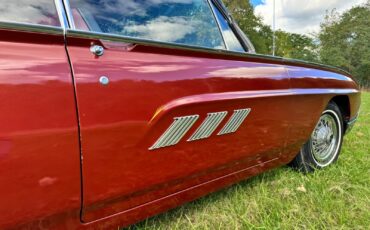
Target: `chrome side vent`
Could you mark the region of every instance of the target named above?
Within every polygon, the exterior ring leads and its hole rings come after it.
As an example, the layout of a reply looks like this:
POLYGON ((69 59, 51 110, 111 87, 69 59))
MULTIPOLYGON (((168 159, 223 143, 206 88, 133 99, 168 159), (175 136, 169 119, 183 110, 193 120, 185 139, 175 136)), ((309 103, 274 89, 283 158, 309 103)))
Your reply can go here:
POLYGON ((177 144, 189 130, 192 127, 199 117, 199 115, 190 115, 192 116, 176 117, 175 117, 173 122, 170 126, 155 143, 154 145, 149 148, 149 150, 152 150, 164 147, 172 146, 177 144))
POLYGON ((233 114, 225 125, 220 131, 217 135, 222 135, 232 133, 237 131, 237 130, 246 118, 250 112, 252 110, 249 108, 245 109, 235 110, 233 114))
POLYGON ((188 141, 192 141, 197 140, 208 138, 215 130, 223 120, 227 114, 226 110, 222 112, 210 113, 208 113, 206 118, 203 122, 194 133, 188 140, 188 141))

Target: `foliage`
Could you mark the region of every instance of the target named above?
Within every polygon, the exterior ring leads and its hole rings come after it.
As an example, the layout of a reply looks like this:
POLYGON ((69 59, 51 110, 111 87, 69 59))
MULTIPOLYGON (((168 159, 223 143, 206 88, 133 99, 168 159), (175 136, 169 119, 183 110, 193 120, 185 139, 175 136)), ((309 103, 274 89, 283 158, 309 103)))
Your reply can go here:
POLYGON ((317 62, 318 60, 318 56, 317 51, 318 47, 315 43, 313 39, 307 36, 298 34, 285 32, 280 30, 276 31, 276 55, 288 58, 298 59, 317 62))
POLYGON ((229 11, 237 22, 239 26, 249 38, 255 47, 257 53, 266 54, 271 54, 272 42, 272 32, 271 28, 263 23, 261 18, 255 15, 253 7, 249 1, 243 0, 224 0, 225 5, 226 5, 229 11))
MULTIPOLYGON (((272 42, 273 32, 270 26, 264 24, 261 17, 255 15, 253 8, 249 1, 243 0, 224 0, 224 2, 242 30, 246 33, 255 47, 257 53, 269 55, 272 53, 272 42)), ((312 38, 308 37, 308 36, 280 31, 276 31, 276 55, 296 59, 300 59, 310 61, 318 61, 317 46, 312 38)))
POLYGON ((370 158, 369 153, 370 137, 370 93, 362 93, 362 111, 358 121, 353 130, 345 136, 342 151, 338 161, 334 165, 307 175, 294 171, 287 167, 272 170, 223 190, 163 214, 144 221, 129 229, 258 229, 369 229, 370 223, 370 176, 370 158))
MULTIPOLYGON (((288 58, 297 59, 322 63, 339 67, 348 71, 353 74, 360 84, 364 87, 370 88, 370 4, 370 0, 365 5, 354 7, 341 15, 334 10, 328 13, 321 25, 321 29, 316 38, 304 35, 285 32, 280 30, 276 31, 276 55, 288 58)), ((272 53, 272 42, 273 32, 270 26, 264 24, 261 17, 255 15, 252 6, 248 0, 223 0, 242 30, 246 33, 255 47, 257 53, 269 55, 272 53)))
POLYGON ((368 0, 366 5, 354 7, 340 15, 334 10, 326 15, 324 22, 321 25, 321 30, 318 36, 321 43, 320 52, 320 57, 322 62, 328 64, 340 67, 352 73, 357 79, 362 86, 370 88, 370 0, 368 0))

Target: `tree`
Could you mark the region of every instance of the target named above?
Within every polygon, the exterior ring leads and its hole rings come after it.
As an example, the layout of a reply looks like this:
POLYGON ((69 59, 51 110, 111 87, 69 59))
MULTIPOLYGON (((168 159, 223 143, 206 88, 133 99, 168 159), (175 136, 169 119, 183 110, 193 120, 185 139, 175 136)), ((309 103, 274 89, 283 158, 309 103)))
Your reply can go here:
MULTIPOLYGON (((341 15, 335 10, 327 13, 322 24, 316 39, 305 35, 290 33, 280 30, 276 31, 276 55, 289 58, 318 62, 339 67, 348 71, 353 74, 360 84, 364 87, 370 88, 370 0, 367 0, 366 4, 354 7, 341 15)), ((254 45, 257 53, 264 54, 272 54, 272 29, 263 23, 262 19, 254 14, 253 6, 246 0, 223 0, 240 27, 249 38, 254 45)))
POLYGON ((318 47, 313 38, 301 34, 289 33, 284 31, 278 30, 276 33, 276 54, 283 57, 303 60, 316 62, 319 60, 317 51, 318 47))
POLYGON ((243 32, 247 35, 253 44, 255 48, 257 53, 264 54, 271 54, 272 42, 272 32, 271 28, 263 23, 261 18, 255 15, 253 7, 249 1, 245 0, 225 0, 223 1, 243 32))
MULTIPOLYGON (((249 38, 255 47, 257 53, 270 55, 272 52, 272 42, 273 32, 270 26, 266 25, 262 22, 262 18, 255 15, 253 7, 248 0, 224 0, 225 5, 228 7, 229 11, 237 22, 239 26, 249 38)), ((317 46, 312 38, 304 35, 294 34, 286 32, 280 30, 276 32, 276 38, 277 46, 276 55, 279 56, 296 59, 301 59, 309 61, 317 61, 318 59, 316 49, 317 51, 317 46)))
POLYGON ((334 10, 327 14, 324 21, 321 25, 321 29, 318 36, 320 43, 320 58, 323 63, 340 67, 352 73, 362 86, 369 88, 370 84, 370 4, 370 0, 368 0, 367 3, 361 6, 354 7, 340 15, 334 10))

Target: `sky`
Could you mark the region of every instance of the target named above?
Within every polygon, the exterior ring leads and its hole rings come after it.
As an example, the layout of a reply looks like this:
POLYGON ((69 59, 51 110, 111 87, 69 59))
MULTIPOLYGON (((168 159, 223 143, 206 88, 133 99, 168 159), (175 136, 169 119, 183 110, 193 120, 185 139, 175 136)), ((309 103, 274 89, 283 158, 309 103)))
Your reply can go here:
MULTIPOLYGON (((330 11, 335 8, 340 13, 341 13, 349 9, 353 6, 365 3, 367 0, 275 0, 276 24, 276 29, 281 29, 289 32, 309 35, 318 32, 320 27, 320 24, 324 19, 326 11, 330 11)), ((250 0, 254 7, 256 14, 262 16, 265 24, 272 25, 273 11, 273 0, 250 0)))

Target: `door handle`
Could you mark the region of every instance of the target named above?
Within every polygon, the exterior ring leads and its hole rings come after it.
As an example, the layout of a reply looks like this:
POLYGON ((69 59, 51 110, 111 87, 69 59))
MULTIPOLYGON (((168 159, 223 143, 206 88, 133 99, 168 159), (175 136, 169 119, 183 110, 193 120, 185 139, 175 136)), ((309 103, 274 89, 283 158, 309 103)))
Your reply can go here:
POLYGON ((90 51, 95 55, 98 56, 102 56, 104 53, 104 47, 103 47, 99 45, 93 45, 90 47, 90 51))

